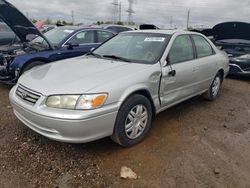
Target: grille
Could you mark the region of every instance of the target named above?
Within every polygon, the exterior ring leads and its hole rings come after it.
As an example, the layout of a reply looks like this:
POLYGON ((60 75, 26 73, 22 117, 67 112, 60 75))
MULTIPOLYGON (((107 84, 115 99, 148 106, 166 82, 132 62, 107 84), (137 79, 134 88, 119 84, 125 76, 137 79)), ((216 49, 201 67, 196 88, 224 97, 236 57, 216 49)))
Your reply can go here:
POLYGON ((26 88, 19 86, 18 87, 16 91, 16 95, 21 99, 26 102, 30 104, 35 105, 38 100, 40 97, 41 96, 31 91, 26 89, 26 88))

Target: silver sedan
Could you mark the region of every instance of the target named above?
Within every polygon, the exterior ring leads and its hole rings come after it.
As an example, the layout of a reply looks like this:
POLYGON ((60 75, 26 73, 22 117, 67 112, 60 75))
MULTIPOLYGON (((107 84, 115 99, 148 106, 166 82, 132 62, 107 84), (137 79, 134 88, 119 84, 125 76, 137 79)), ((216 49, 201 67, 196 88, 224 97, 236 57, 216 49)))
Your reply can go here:
POLYGON ((147 31, 134 31, 122 33, 108 41, 87 55, 80 57, 49 64, 35 68, 22 75, 16 86, 10 91, 10 100, 16 116, 26 125, 38 133, 54 140, 72 143, 83 143, 110 136, 116 142, 125 148, 140 143, 149 131, 153 117, 162 111, 174 105, 197 95, 202 95, 207 99, 212 101, 219 96, 221 85, 229 70, 228 59, 225 54, 216 48, 207 38, 200 34, 191 32, 181 31, 149 30, 147 31))

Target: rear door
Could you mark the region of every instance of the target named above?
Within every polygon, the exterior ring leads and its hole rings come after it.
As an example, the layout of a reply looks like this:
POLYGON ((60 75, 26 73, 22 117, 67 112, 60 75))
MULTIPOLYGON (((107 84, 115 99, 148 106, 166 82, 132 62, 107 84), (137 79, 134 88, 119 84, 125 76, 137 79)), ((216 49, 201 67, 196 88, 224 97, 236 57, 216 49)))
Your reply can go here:
POLYGON ((197 65, 196 77, 197 81, 196 90, 202 91, 208 89, 215 76, 217 72, 218 62, 218 58, 212 47, 207 40, 203 36, 199 35, 191 35, 194 43, 197 55, 197 56, 195 61, 197 65))
POLYGON ((195 77, 195 73, 197 69, 197 63, 194 61, 195 57, 195 52, 193 44, 190 35, 181 35, 176 37, 169 52, 167 60, 167 65, 162 68, 162 78, 160 90, 160 95, 161 103, 163 107, 172 105, 181 101, 195 94, 194 86, 196 81, 195 77))
POLYGON ((114 36, 114 34, 110 32, 101 30, 97 30, 96 33, 97 31, 97 43, 100 44, 101 44, 109 39, 114 36))

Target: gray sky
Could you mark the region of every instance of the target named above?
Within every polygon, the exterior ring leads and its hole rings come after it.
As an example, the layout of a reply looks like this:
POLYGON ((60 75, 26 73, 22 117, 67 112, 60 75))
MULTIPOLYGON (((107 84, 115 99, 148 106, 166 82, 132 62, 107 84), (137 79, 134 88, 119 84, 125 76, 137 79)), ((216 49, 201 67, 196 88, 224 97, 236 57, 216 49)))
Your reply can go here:
MULTIPOLYGON (((250 16, 250 0, 182 0, 134 0, 136 1, 133 8, 136 13, 133 16, 133 20, 137 23, 152 23, 161 26, 170 27, 171 19, 172 16, 173 25, 180 27, 185 27, 188 8, 191 12, 190 17, 190 26, 199 26, 203 25, 208 26, 212 26, 220 22, 229 21, 245 21, 249 22, 250 16)), ((113 20, 113 7, 111 4, 113 0, 39 0, 41 1, 33 0, 8 0, 25 14, 29 13, 29 17, 36 19, 44 19, 49 18, 55 20, 60 19, 71 20, 71 11, 74 10, 76 22, 88 24, 100 20, 106 21, 109 20, 113 20)), ((126 11, 128 8, 128 0, 121 0, 122 4, 122 21, 127 21, 128 17, 126 11)))

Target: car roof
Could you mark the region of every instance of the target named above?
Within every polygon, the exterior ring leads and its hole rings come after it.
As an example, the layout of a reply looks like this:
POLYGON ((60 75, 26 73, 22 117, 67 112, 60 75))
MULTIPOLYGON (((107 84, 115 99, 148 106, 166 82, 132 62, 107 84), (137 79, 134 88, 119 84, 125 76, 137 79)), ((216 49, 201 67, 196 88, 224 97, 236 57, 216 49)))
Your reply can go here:
POLYGON ((59 29, 57 28, 61 29, 59 28, 63 29, 68 30, 74 30, 75 32, 81 30, 86 29, 90 29, 103 30, 108 31, 112 33, 114 33, 114 32, 107 29, 100 28, 96 27, 84 26, 60 26, 55 28, 59 29))
POLYGON ((144 33, 150 33, 165 34, 169 35, 178 34, 199 34, 196 32, 194 32, 182 30, 138 30, 134 31, 127 31, 129 32, 144 33))

